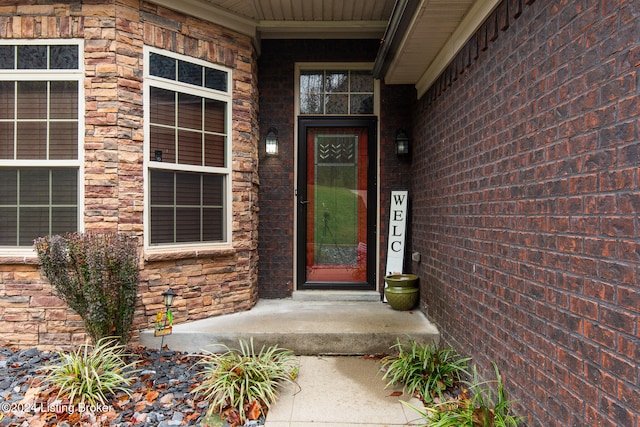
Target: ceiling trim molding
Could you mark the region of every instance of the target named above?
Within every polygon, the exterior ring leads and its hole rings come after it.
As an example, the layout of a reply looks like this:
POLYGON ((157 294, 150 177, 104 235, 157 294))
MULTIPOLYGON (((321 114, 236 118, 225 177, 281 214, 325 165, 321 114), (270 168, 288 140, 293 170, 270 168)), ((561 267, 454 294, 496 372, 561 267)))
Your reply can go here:
POLYGON ((436 57, 422 75, 415 86, 417 91, 418 98, 422 97, 435 81, 451 62, 468 41, 500 3, 502 0, 478 0, 469 10, 463 19, 460 24, 449 38, 436 57))
POLYGON ((260 33, 261 39, 279 38, 328 38, 333 39, 344 38, 377 39, 381 38, 387 25, 387 21, 270 21, 261 21, 258 25, 260 33))

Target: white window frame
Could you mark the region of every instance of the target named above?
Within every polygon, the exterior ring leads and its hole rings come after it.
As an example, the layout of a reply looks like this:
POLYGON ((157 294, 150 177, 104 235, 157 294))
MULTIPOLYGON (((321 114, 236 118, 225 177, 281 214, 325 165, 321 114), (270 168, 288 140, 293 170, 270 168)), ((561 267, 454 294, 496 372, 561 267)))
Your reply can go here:
MULTIPOLYGON (((49 169, 63 167, 74 168, 78 170, 78 192, 77 196, 78 204, 77 219, 78 217, 77 231, 81 233, 84 229, 84 161, 85 155, 84 150, 85 118, 85 101, 84 80, 85 76, 84 57, 84 41, 80 39, 1 39, 0 46, 13 45, 78 45, 78 68, 71 70, 64 69, 60 70, 39 69, 33 70, 28 69, 12 70, 6 70, 0 69, 0 81, 67 81, 74 80, 78 81, 78 157, 74 160, 14 160, 0 159, 0 167, 23 168, 33 167, 49 169)), ((0 257, 34 257, 36 253, 34 247, 0 246, 0 257)))
MULTIPOLYGON (((373 70, 374 63, 369 62, 296 62, 294 72, 294 110, 295 114, 294 127, 294 135, 298 135, 298 121, 300 117, 325 117, 329 119, 334 115, 304 115, 300 113, 300 74, 301 70, 307 71, 320 70, 330 71, 331 70, 373 70)), ((380 116, 380 79, 374 79, 374 110, 372 115, 354 115, 354 117, 380 116)), ((377 158, 377 162, 376 166, 377 172, 376 180, 379 184, 381 178, 380 155, 381 151, 380 134, 380 120, 378 120, 376 132, 378 141, 376 154, 377 158)), ((377 230, 380 230, 381 217, 380 214, 380 185, 377 189, 376 200, 377 212, 375 225, 377 230)), ((298 182, 298 164, 299 158, 297 142, 294 149, 294 182, 298 182)), ((293 259, 293 264, 294 268, 293 277, 297 278, 297 272, 298 266, 296 260, 296 255, 298 252, 298 241, 294 238, 293 259)), ((298 212, 294 209, 294 231, 293 235, 297 237, 298 212)), ((380 242, 376 241, 376 265, 380 264, 380 242)))
POLYGON ((217 249, 228 249, 232 247, 232 122, 232 69, 195 58, 148 46, 144 46, 144 83, 143 87, 144 93, 143 101, 144 109, 144 147, 143 151, 144 159, 143 163, 144 183, 144 246, 145 254, 188 251, 199 251, 217 249), (226 119, 225 128, 226 137, 225 148, 225 167, 211 167, 151 161, 150 153, 150 87, 155 87, 203 97, 224 102, 226 119), (151 170, 164 170, 180 172, 189 172, 219 174, 225 176, 224 195, 225 239, 220 242, 180 243, 151 245, 151 218, 149 178, 151 170), (151 53, 155 53, 168 57, 219 70, 227 73, 227 90, 223 91, 196 86, 155 76, 149 74, 149 58, 151 53))
POLYGON ((299 62, 295 64, 295 75, 294 88, 295 96, 294 103, 295 113, 296 117, 316 116, 329 117, 336 116, 340 117, 345 116, 363 117, 372 116, 379 116, 379 106, 380 80, 374 78, 373 101, 373 114, 367 114, 302 114, 300 111, 300 79, 301 71, 372 71, 374 64, 369 62, 341 62, 337 63, 317 62, 299 62))

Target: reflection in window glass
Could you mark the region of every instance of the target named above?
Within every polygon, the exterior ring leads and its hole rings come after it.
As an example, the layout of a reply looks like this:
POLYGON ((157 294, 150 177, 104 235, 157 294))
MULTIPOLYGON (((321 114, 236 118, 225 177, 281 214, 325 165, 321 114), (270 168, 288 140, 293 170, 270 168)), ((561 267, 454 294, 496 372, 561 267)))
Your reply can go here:
POLYGON ((349 82, 348 76, 348 72, 344 71, 335 71, 333 72, 327 72, 326 77, 326 92, 331 93, 340 92, 345 93, 349 92, 348 82, 349 82))
POLYGON ((211 89, 227 92, 227 74, 226 72, 210 68, 205 68, 205 87, 211 89))
POLYGON ((302 71, 300 77, 300 93, 324 93, 323 76, 323 71, 302 71))
POLYGON ((17 69, 47 69, 47 46, 39 45, 25 45, 23 46, 18 46, 18 54, 17 69))
POLYGON ((336 114, 345 115, 349 114, 348 101, 349 103, 349 96, 346 94, 327 94, 325 100, 325 114, 336 114))
POLYGON ((71 45, 54 45, 50 47, 50 69, 78 69, 78 51, 77 46, 71 45))
POLYGON ((195 86, 227 92, 228 88, 228 73, 225 71, 170 57, 156 53, 149 53, 149 74, 152 76, 177 81, 195 86))
POLYGON ((197 86, 202 86, 203 84, 202 67, 196 64, 189 63, 184 61, 178 61, 178 81, 190 84, 197 86))
POLYGON ((350 97, 350 110, 352 114, 370 114, 373 110, 373 94, 352 94, 350 97))
POLYGON ((299 96, 300 114, 354 115, 359 114, 374 114, 374 78, 369 70, 304 70, 300 73, 299 88, 299 96))
POLYGON ((11 70, 15 69, 26 70, 77 70, 80 68, 79 59, 79 47, 75 44, 56 44, 52 45, 4 45, 0 46, 0 69, 11 70))
POLYGON ((150 74, 155 76, 172 80, 176 80, 176 60, 159 54, 151 53, 149 58, 150 74))
POLYGON ((14 69, 15 65, 15 46, 8 46, 0 46, 0 69, 14 69))
POLYGON ((360 92, 373 93, 374 89, 374 82, 370 71, 356 71, 350 71, 350 92, 360 92))

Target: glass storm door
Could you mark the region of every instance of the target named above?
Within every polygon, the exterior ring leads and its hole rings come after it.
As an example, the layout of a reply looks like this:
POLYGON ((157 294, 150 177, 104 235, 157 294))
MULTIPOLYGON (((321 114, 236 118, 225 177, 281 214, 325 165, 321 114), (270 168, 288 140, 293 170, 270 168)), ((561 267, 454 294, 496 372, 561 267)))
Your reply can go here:
POLYGON ((299 149, 299 176, 297 193, 298 211, 298 289, 375 289, 374 269, 375 239, 375 180, 373 156, 375 144, 375 120, 349 119, 341 120, 335 119, 304 119, 300 120, 299 149))

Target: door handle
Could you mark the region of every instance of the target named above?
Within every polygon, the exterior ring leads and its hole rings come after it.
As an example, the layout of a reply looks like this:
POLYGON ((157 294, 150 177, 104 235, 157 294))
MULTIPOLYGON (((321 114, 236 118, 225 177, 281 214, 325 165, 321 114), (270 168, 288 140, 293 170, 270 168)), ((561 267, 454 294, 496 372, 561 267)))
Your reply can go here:
POLYGON ((308 200, 302 200, 299 202, 301 205, 305 205, 310 203, 310 201, 308 200))

